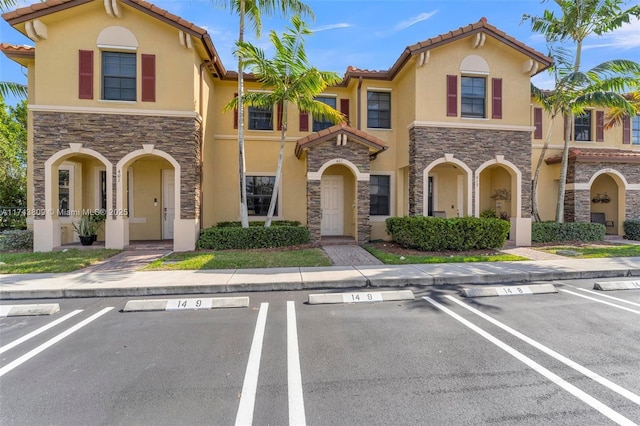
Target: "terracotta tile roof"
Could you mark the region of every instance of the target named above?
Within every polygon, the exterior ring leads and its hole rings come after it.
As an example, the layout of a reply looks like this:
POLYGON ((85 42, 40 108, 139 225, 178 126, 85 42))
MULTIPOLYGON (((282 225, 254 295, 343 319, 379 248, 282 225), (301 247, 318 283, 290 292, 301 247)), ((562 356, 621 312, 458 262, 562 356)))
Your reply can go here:
MULTIPOLYGON (((222 77, 226 74, 226 70, 222 64, 219 56, 206 30, 144 0, 118 0, 123 4, 127 5, 188 33, 200 39, 204 45, 211 62, 209 63, 211 71, 222 77)), ((5 13, 1 16, 11 25, 14 25, 87 3, 95 0, 46 0, 46 1, 34 4, 5 13)))
MULTIPOLYGON (((574 160, 577 162, 599 162, 622 163, 640 163, 640 151, 633 151, 612 149, 584 148, 569 148, 569 160, 574 160)), ((547 158, 545 161, 548 164, 558 164, 562 162, 562 154, 558 154, 547 158)))
POLYGON ((21 46, 8 44, 4 43, 0 43, 0 51, 8 57, 13 58, 35 58, 35 48, 31 46, 27 46, 25 45, 21 46))
POLYGON ((542 66, 537 69, 538 73, 549 67, 552 63, 552 59, 510 36, 487 22, 486 18, 483 17, 477 22, 414 44, 407 47, 389 70, 385 71, 377 71, 363 70, 350 66, 348 67, 343 80, 343 85, 348 84, 348 79, 361 77, 368 78, 392 80, 408 61, 412 57, 421 53, 446 44, 472 35, 481 32, 486 34, 504 43, 539 62, 542 66))
POLYGON ((346 134, 350 139, 365 145, 380 152, 388 149, 384 141, 363 131, 353 128, 345 124, 338 124, 309 135, 298 140, 295 149, 295 155, 300 158, 304 149, 315 146, 340 134, 346 134))

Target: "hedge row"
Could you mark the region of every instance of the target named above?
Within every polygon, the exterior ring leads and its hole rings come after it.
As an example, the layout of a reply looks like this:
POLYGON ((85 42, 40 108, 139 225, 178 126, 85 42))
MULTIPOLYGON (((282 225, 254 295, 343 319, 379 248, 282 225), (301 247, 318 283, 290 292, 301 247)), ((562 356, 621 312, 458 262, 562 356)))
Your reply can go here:
POLYGON ((574 222, 560 223, 550 221, 548 222, 536 222, 532 223, 532 242, 541 243, 571 241, 581 241, 585 242, 596 241, 603 241, 605 234, 605 226, 601 224, 597 223, 574 222))
MULTIPOLYGON (((284 220, 275 220, 271 222, 271 226, 299 226, 302 224, 298 221, 284 220)), ((225 221, 223 222, 218 222, 215 226, 221 228, 224 227, 241 227, 241 221, 225 221)), ((265 221, 251 221, 248 226, 255 226, 264 227, 265 221)))
POLYGON ((640 219, 628 219, 630 220, 625 220, 623 224, 623 228, 625 233, 625 237, 630 240, 640 241, 640 219))
POLYGON ((7 230, 0 233, 0 251, 15 250, 33 250, 33 231, 29 230, 7 230))
POLYGON ((478 249, 500 248, 504 245, 510 228, 510 222, 501 219, 468 217, 458 218, 442 218, 416 216, 412 217, 394 217, 386 220, 387 232, 392 235, 393 239, 403 247, 427 251, 460 251, 478 249))
POLYGON ((294 226, 272 226, 268 228, 257 226, 252 226, 247 228, 228 226, 214 227, 203 230, 196 246, 201 249, 211 249, 215 250, 238 249, 267 248, 288 246, 308 243, 310 239, 309 232, 306 227, 294 226))

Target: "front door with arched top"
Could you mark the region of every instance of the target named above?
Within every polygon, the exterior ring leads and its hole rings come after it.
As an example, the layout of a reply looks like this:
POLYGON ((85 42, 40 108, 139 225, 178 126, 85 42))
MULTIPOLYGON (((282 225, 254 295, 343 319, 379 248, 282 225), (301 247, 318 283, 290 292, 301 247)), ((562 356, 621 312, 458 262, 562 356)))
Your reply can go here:
POLYGON ((344 235, 344 180, 342 175, 323 175, 321 179, 321 206, 322 212, 321 231, 321 235, 332 236, 344 235))

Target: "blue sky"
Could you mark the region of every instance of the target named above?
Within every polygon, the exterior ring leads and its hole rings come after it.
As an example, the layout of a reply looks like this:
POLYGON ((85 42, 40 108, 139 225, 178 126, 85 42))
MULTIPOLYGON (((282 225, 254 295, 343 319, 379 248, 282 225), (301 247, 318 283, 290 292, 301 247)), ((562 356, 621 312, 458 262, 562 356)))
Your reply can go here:
MULTIPOLYGON (((477 21, 486 16, 488 22, 528 45, 544 53, 547 49, 544 39, 531 31, 530 23, 521 21, 523 13, 540 16, 546 7, 555 11, 555 2, 534 0, 454 0, 442 1, 420 0, 307 0, 317 17, 308 23, 314 34, 307 39, 306 47, 310 62, 321 70, 334 71, 342 76, 349 65, 364 69, 383 70, 389 69, 407 46, 477 21)), ((227 70, 237 70, 237 65, 232 52, 237 34, 238 18, 219 5, 219 0, 150 0, 154 4, 208 30, 227 70)), ((636 20, 617 31, 602 37, 593 36, 584 44, 583 69, 607 60, 624 58, 640 61, 640 21, 636 20)), ((20 66, 0 53, 0 81, 27 81, 20 66)), ((249 40, 265 48, 269 53, 268 30, 282 32, 288 23, 284 19, 266 17, 263 21, 263 35, 259 40, 249 35, 249 40)), ((33 45, 32 41, 18 33, 3 20, 0 23, 0 42, 33 45)), ((534 78, 534 83, 543 88, 551 88, 552 79, 544 72, 534 78)), ((636 0, 627 2, 626 6, 640 3, 636 0)), ((15 104, 15 99, 7 99, 8 103, 15 104)))

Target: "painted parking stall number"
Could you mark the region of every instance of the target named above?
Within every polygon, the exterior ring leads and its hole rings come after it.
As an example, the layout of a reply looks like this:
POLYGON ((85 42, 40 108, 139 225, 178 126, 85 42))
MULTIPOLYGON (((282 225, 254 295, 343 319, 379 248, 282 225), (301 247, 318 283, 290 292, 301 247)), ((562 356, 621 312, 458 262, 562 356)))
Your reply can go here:
POLYGON ((516 286, 512 287, 502 287, 496 288, 499 296, 525 295, 533 294, 529 287, 525 286, 516 286))
POLYGON ((383 302, 382 294, 379 292, 359 292, 357 293, 347 293, 343 294, 343 302, 346 303, 375 302, 383 302))
POLYGON ((165 310, 190 310, 207 309, 211 309, 213 304, 213 298, 189 298, 187 299, 174 299, 168 300, 165 310))

